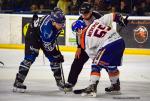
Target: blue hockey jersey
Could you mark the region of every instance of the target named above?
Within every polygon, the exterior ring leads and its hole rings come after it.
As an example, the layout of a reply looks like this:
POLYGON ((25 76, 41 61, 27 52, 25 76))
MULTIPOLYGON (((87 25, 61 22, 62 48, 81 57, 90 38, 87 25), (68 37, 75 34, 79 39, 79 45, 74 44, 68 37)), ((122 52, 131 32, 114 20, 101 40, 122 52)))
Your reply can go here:
POLYGON ((40 25, 40 37, 42 41, 42 42, 47 43, 51 43, 56 40, 56 39, 61 31, 62 30, 57 30, 52 24, 51 17, 52 16, 48 15, 43 18, 45 19, 42 19, 42 21, 40 25))

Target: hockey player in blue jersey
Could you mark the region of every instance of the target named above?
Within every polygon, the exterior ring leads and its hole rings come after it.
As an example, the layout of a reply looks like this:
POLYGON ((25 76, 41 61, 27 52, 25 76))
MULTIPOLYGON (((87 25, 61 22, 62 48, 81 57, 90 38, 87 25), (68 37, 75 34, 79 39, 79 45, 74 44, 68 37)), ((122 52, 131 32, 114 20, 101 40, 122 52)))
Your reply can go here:
POLYGON ((51 14, 44 16, 43 17, 39 19, 37 15, 34 15, 32 21, 32 22, 30 25, 25 38, 25 54, 24 59, 20 64, 18 74, 17 72, 16 77, 13 87, 14 85, 14 87, 13 91, 17 91, 17 89, 20 89, 24 92, 27 87, 23 83, 27 75, 31 65, 33 64, 35 60, 39 53, 40 48, 48 59, 49 60, 51 69, 53 72, 54 77, 56 81, 57 86, 61 89, 62 89, 64 84, 63 81, 61 71, 61 63, 65 61, 64 60, 63 56, 60 51, 56 48, 57 43, 56 41, 58 36, 63 28, 65 23, 65 16, 61 10, 59 9, 55 9, 51 14))

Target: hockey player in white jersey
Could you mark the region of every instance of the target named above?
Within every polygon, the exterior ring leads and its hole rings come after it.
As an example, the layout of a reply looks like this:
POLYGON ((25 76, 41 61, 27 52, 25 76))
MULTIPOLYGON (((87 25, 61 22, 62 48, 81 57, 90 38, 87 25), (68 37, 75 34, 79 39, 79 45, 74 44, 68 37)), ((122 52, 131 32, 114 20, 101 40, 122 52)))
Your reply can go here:
POLYGON ((114 21, 123 27, 127 25, 128 21, 126 16, 125 20, 120 14, 115 13, 111 13, 105 15, 99 19, 95 20, 91 25, 87 26, 86 25, 84 21, 80 20, 75 21, 72 25, 72 30, 79 34, 81 38, 81 47, 84 48, 89 57, 93 60, 92 63, 91 68, 90 81, 90 85, 86 88, 81 90, 82 95, 90 95, 96 97, 97 90, 97 86, 99 82, 99 80, 101 76, 101 72, 102 68, 106 68, 108 71, 109 79, 110 77, 111 86, 107 88, 105 88, 105 91, 108 93, 117 92, 115 93, 120 93, 120 86, 119 75, 119 71, 117 67, 121 65, 121 62, 123 54, 125 48, 125 44, 124 41, 120 35, 110 26, 113 21, 114 21))

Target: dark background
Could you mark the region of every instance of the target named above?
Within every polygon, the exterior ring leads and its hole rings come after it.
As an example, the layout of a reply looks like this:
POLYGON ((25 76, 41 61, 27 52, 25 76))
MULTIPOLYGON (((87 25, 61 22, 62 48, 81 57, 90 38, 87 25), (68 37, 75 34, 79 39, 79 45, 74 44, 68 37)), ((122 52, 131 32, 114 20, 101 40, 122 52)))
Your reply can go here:
MULTIPOLYGON (((121 29, 120 34, 123 38, 125 40, 126 48, 150 48, 150 36, 149 35, 150 31, 149 33, 150 29, 150 20, 130 20, 128 26, 126 28, 122 28, 122 31, 121 29), (147 41, 143 43, 139 43, 135 40, 134 35, 134 30, 139 26, 143 26, 147 29, 148 33, 148 37, 147 41)), ((117 24, 117 30, 120 28, 117 24)))

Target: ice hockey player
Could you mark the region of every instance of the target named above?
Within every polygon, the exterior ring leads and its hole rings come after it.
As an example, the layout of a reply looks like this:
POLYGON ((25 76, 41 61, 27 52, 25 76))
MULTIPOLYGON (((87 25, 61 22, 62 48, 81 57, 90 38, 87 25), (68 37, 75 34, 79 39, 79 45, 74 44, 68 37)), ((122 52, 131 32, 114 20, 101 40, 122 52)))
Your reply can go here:
POLYGON ((114 21, 120 25, 122 26, 126 26, 128 22, 127 17, 125 18, 123 18, 121 14, 115 13, 111 13, 105 15, 99 19, 95 20, 93 23, 88 26, 86 25, 84 21, 80 20, 78 20, 72 24, 72 30, 76 32, 77 34, 81 36, 81 47, 85 50, 88 55, 93 61, 92 60, 90 79, 90 84, 87 88, 83 89, 81 93, 82 93, 83 96, 88 95, 92 95, 90 96, 96 97, 97 90, 97 86, 99 82, 100 76, 101 78, 101 72, 102 68, 106 68, 107 69, 111 84, 111 86, 107 88, 105 88, 105 91, 108 93, 120 93, 120 86, 119 75, 119 71, 117 67, 121 65, 121 62, 123 54, 125 48, 125 44, 124 41, 120 35, 113 29, 109 26, 108 25, 114 21))
MULTIPOLYGON (((75 56, 75 57, 71 66, 71 67, 68 78, 67 82, 65 86, 66 86, 66 91, 72 91, 73 88, 77 82, 78 77, 83 67, 83 66, 89 58, 89 57, 85 51, 81 46, 80 41, 80 39, 78 35, 76 35, 77 50, 75 56)), ((91 4, 87 2, 83 2, 83 3, 80 8, 79 11, 79 12, 81 16, 77 19, 82 20, 86 23, 87 27, 90 24, 96 19, 100 18, 103 15, 99 13, 98 12, 93 10, 93 8, 91 4)))
POLYGON ((31 23, 26 35, 25 40, 25 54, 24 59, 20 64, 18 73, 16 74, 16 78, 13 87, 14 87, 13 91, 17 91, 24 92, 26 88, 27 89, 26 85, 23 84, 31 66, 34 62, 39 53, 39 50, 42 49, 43 51, 43 52, 48 59, 50 63, 51 69, 53 72, 54 77, 56 81, 57 86, 61 89, 63 89, 64 84, 62 78, 61 69, 60 67, 62 63, 64 60, 63 56, 56 46, 57 43, 56 42, 57 38, 64 26, 65 22, 65 16, 61 10, 59 9, 54 9, 51 13, 51 14, 44 16, 43 17, 39 19, 37 15, 34 15, 31 23))

